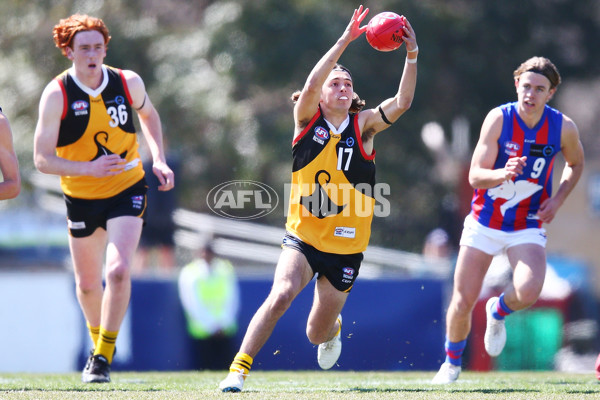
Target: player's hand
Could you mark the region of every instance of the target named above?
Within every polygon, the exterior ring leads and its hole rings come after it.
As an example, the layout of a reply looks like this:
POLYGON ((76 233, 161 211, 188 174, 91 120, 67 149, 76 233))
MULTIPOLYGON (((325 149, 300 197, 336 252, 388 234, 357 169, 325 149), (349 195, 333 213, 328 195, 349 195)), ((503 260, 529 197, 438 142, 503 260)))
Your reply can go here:
POLYGON ((559 201, 552 197, 543 201, 540 206, 536 215, 538 219, 545 223, 550 223, 554 218, 560 206, 559 201))
POLYGON ((97 177, 104 177, 109 176, 116 175, 122 172, 125 167, 126 160, 122 158, 117 154, 111 154, 107 155, 104 155, 94 160, 89 163, 89 169, 86 174, 87 175, 97 177))
POLYGON ((413 51, 418 48, 415 32, 407 18, 405 16, 401 16, 404 22, 404 34, 402 38, 406 46, 406 51, 413 51))
POLYGON ((158 179, 160 184, 158 187, 158 191, 166 191, 171 190, 174 186, 174 174, 172 170, 168 166, 166 163, 159 161, 154 162, 152 169, 154 173, 158 179))
POLYGON ((368 25, 359 26, 365 18, 369 11, 368 7, 363 10, 363 5, 360 5, 358 9, 355 9, 352 18, 349 23, 342 37, 346 37, 349 41, 353 41, 366 31, 368 25))
POLYGON ((523 169, 526 165, 527 156, 523 156, 521 157, 515 157, 509 158, 504 168, 505 176, 505 180, 510 180, 519 175, 523 174, 523 169))

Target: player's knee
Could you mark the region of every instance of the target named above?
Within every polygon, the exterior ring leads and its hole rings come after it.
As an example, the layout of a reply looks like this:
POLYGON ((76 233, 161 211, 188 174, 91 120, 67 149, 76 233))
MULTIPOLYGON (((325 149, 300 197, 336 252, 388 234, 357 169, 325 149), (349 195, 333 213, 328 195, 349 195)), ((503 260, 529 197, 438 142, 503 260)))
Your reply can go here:
POLYGON ((94 280, 86 280, 82 279, 77 281, 77 291, 83 295, 87 295, 95 292, 99 290, 102 291, 103 286, 102 285, 102 281, 94 280))
POLYGON ((107 268, 106 277, 107 282, 114 284, 122 283, 130 279, 129 267, 123 263, 118 263, 115 265, 113 265, 107 268))
POLYGON ((460 297, 452 299, 449 307, 453 313, 460 315, 466 315, 472 312, 476 302, 476 299, 471 299, 467 297, 460 297))
POLYGON ((520 305, 519 309, 526 308, 532 306, 538 299, 542 289, 543 284, 531 284, 524 287, 516 290, 516 295, 520 305))
POLYGON ((275 292, 271 292, 268 298, 269 308, 273 314, 280 316, 284 314, 291 304, 294 298, 294 296, 288 291, 277 291, 275 292))

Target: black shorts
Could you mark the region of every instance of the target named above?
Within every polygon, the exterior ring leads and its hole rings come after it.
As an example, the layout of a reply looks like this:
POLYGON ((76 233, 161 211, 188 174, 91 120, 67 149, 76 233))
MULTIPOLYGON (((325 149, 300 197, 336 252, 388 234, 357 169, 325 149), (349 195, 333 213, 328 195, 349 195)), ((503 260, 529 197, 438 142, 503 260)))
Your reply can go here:
POLYGON ((65 194, 64 197, 67 208, 67 219, 69 231, 72 237, 80 238, 89 236, 93 234, 97 228, 102 228, 106 230, 106 224, 107 220, 117 217, 124 216, 132 216, 139 217, 145 220, 145 214, 147 203, 147 186, 144 178, 122 192, 112 197, 105 199, 84 199, 74 198, 65 194))
POLYGON ((324 276, 337 290, 349 293, 359 273, 360 265, 363 259, 363 253, 345 254, 326 253, 319 250, 310 245, 303 242, 298 238, 286 232, 283 240, 282 247, 294 249, 302 253, 306 258, 314 274, 317 274, 317 280, 324 276))

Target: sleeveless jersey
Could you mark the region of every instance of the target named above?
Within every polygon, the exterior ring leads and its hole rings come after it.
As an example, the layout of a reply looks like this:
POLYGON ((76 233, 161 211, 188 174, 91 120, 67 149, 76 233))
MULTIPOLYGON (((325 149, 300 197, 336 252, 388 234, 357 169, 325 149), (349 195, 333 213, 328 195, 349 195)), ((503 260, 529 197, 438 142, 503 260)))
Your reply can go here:
POLYGON ((331 130, 319 109, 308 125, 292 143, 293 169, 286 229, 304 242, 323 252, 342 254, 354 254, 366 250, 370 236, 375 202, 374 197, 375 174, 374 151, 372 155, 367 155, 363 148, 358 125, 358 114, 350 114, 346 126, 341 128, 341 133, 331 130))
POLYGON ((103 65, 102 69, 104 78, 100 88, 93 90, 84 86, 67 70, 55 78, 63 91, 63 109, 56 151, 58 156, 73 161, 92 161, 106 154, 118 154, 127 161, 126 169, 117 175, 99 178, 90 176, 61 176, 61 187, 64 193, 75 198, 90 199, 102 199, 114 196, 141 180, 144 176, 144 172, 138 151, 138 143, 132 116, 131 99, 125 78, 121 70, 103 65))
POLYGON ((533 129, 528 128, 518 114, 516 109, 517 103, 513 102, 500 106, 503 114, 503 124, 501 133, 498 140, 499 152, 493 169, 503 168, 509 158, 527 156, 526 166, 522 174, 493 188, 487 189, 475 189, 471 206, 471 213, 479 223, 487 227, 507 231, 512 231, 530 228, 540 228, 543 222, 535 217, 541 203, 552 195, 552 182, 553 168, 556 155, 561 151, 561 133, 563 117, 560 112, 546 105, 541 120, 533 129))

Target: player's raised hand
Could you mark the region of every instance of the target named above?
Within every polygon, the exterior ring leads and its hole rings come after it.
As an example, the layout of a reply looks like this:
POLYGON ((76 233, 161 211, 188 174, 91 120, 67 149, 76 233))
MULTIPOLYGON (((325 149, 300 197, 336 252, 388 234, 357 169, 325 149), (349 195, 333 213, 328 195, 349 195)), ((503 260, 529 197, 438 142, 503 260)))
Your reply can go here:
POLYGON ((349 41, 353 41, 366 31, 367 25, 360 26, 363 21, 368 13, 369 11, 368 7, 363 10, 363 5, 360 5, 358 9, 355 9, 352 17, 342 37, 346 37, 349 41))

